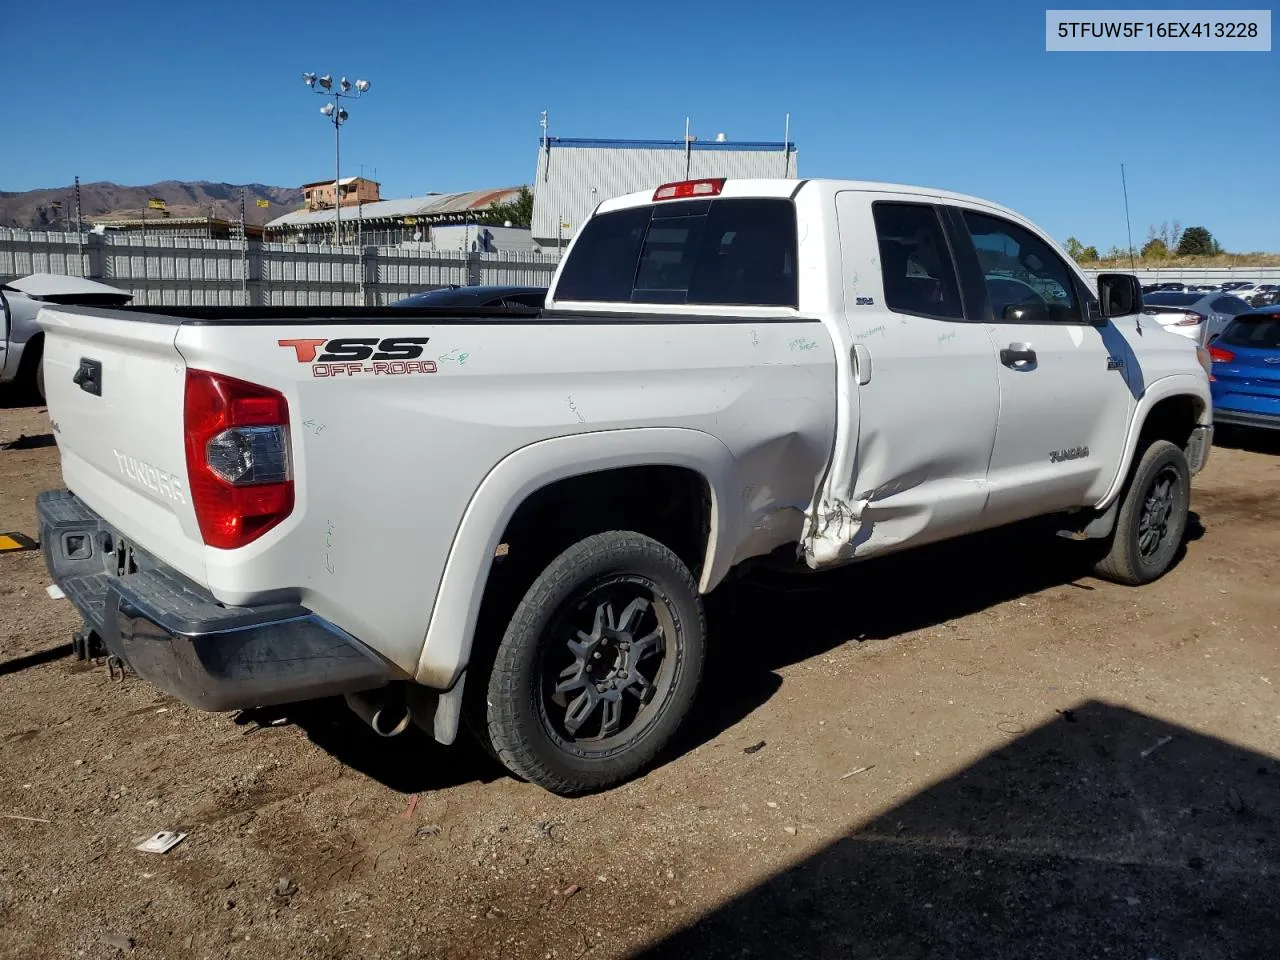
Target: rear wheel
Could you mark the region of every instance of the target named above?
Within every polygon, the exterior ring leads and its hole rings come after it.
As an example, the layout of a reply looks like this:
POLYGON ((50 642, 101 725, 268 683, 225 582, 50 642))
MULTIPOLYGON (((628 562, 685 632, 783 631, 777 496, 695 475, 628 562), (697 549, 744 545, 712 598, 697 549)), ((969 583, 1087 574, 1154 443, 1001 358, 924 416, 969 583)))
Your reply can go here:
POLYGON ((1096 565, 1095 572, 1103 578, 1127 585, 1140 585, 1153 581, 1163 575, 1172 564, 1185 533, 1189 508, 1190 474, 1185 455, 1181 449, 1169 441, 1157 440, 1148 446, 1135 467, 1121 503, 1107 553, 1096 565))
POLYGON ((519 604, 498 647, 487 690, 487 737, 495 755, 511 772, 556 793, 570 795, 601 789, 631 778, 649 765, 674 734, 690 710, 701 675, 704 656, 705 617, 695 584, 685 564, 664 544, 635 532, 613 531, 584 538, 556 557, 535 580, 519 604))

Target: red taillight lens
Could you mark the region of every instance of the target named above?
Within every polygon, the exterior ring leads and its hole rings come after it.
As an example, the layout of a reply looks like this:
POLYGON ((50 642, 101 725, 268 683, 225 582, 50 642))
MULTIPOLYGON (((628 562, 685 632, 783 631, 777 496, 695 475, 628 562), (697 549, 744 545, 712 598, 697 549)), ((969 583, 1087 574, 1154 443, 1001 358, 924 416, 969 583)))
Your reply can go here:
POLYGON ((273 390, 225 376, 197 370, 187 370, 184 403, 185 448, 191 496, 204 543, 215 548, 232 549, 251 543, 290 514, 295 500, 289 453, 288 406, 284 396, 273 390))
POLYGON ((1210 345, 1208 349, 1210 355, 1213 363, 1228 363, 1235 361, 1235 354, 1230 351, 1214 345, 1210 345))
POLYGON ((714 196, 721 194, 726 178, 714 178, 670 183, 661 186, 654 192, 653 201, 699 197, 714 196))
POLYGON ((1174 325, 1181 326, 1191 326, 1200 324, 1206 321, 1206 316, 1193 312, 1189 311, 1183 314, 1182 318, 1176 321, 1174 325))

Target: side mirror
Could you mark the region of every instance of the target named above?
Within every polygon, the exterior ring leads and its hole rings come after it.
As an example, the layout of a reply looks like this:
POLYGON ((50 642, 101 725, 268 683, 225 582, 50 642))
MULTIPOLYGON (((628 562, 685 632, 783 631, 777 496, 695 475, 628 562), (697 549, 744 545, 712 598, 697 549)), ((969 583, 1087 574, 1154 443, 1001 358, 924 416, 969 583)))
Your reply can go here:
POLYGON ((1137 277, 1131 274, 1105 273, 1098 276, 1097 282, 1101 319, 1137 314, 1143 308, 1143 295, 1141 285, 1137 277))

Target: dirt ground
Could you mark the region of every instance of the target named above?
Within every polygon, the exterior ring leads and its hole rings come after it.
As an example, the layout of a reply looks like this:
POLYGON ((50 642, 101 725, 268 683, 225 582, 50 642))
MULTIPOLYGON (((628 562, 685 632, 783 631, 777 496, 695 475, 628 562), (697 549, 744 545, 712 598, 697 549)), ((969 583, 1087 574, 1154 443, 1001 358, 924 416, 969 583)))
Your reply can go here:
MULTIPOLYGON (((631 785, 572 802, 511 779, 469 747, 439 748, 416 734, 381 741, 331 702, 240 716, 195 713, 136 679, 113 683, 104 669, 67 656, 77 617, 68 602, 49 599, 39 552, 0 553, 0 949, 3 957, 355 958, 432 957, 717 957, 1232 958, 1280 956, 1280 443, 1241 436, 1218 446, 1192 491, 1195 514, 1184 558, 1163 581, 1135 591, 1084 576, 1069 543, 1019 530, 984 536, 811 579, 745 581, 709 600, 712 654, 694 723, 657 769, 631 785), (162 828, 187 832, 186 840, 164 856, 134 851, 134 842, 162 828)), ((0 448, 0 530, 34 534, 33 496, 60 483, 44 409, 11 405, 0 413, 0 448)))

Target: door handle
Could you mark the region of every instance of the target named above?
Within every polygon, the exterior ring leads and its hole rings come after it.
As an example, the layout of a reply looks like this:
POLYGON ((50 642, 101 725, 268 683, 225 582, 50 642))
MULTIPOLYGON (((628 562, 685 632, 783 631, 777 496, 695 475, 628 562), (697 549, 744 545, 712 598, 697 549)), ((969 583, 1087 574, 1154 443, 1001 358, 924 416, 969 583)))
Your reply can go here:
POLYGON ((851 352, 854 365, 855 378, 858 385, 866 385, 870 381, 872 373, 872 362, 870 353, 863 344, 855 344, 851 352))
POLYGON ((1034 350, 1028 345, 1020 343, 1012 343, 1006 348, 1000 349, 1000 360, 1003 365, 1010 368, 1019 369, 1026 365, 1036 364, 1037 356, 1034 350))

